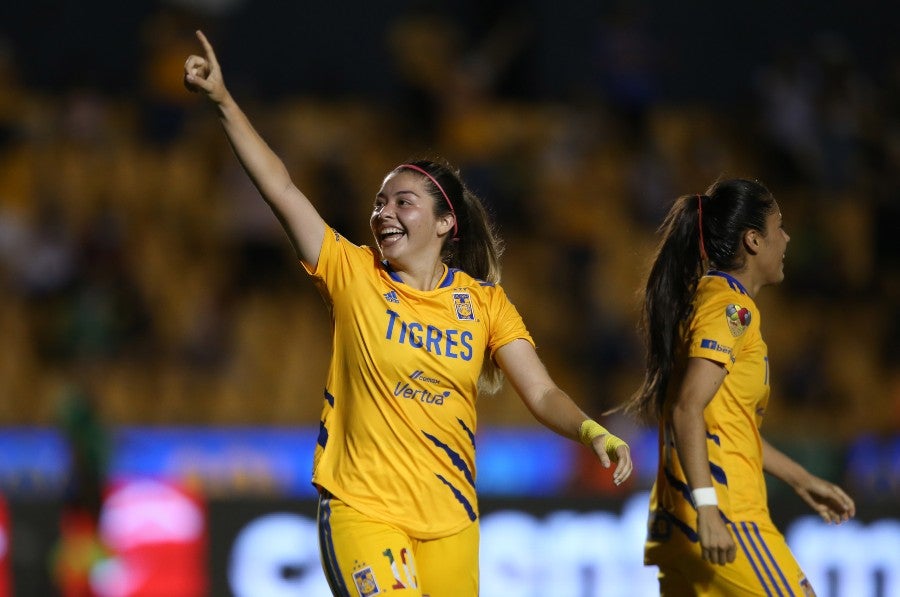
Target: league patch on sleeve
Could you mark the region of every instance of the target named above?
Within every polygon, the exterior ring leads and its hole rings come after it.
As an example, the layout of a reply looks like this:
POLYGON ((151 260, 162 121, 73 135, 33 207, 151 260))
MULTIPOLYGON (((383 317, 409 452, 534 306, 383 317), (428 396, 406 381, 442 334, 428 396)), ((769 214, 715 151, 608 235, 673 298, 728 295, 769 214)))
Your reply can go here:
POLYGON ((751 313, 748 309, 736 304, 729 304, 725 310, 726 319, 730 332, 733 337, 740 337, 747 329, 751 322, 751 313))

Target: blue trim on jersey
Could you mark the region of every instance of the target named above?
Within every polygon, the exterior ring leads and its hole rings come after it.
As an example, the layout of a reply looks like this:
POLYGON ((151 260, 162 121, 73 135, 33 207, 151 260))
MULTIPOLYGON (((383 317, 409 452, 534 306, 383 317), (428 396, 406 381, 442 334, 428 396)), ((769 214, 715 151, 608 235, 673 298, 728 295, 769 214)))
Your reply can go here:
MULTIPOLYGON (((695 543, 699 541, 699 535, 691 526, 678 518, 673 514, 662 508, 658 508, 657 513, 661 513, 677 528, 685 535, 688 540, 695 543)), ((718 510, 720 517, 725 524, 731 525, 731 523, 721 510, 718 510)))
MULTIPOLYGON (((682 497, 696 509, 691 492, 687 484, 676 477, 669 471, 668 467, 663 467, 664 474, 669 485, 674 489, 678 490, 682 495, 682 497)), ((731 522, 719 508, 719 511, 720 516, 725 523, 730 524, 731 522)))
POLYGON ((382 260, 381 264, 385 270, 393 281, 399 283, 403 283, 403 282, 399 275, 392 268, 387 260, 382 260))
POLYGON ((452 285, 454 281, 456 273, 462 271, 457 268, 448 268, 448 272, 443 281, 439 284, 437 288, 444 288, 448 287, 452 285))
MULTIPOLYGON (((317 438, 317 442, 323 449, 326 445, 328 440, 329 434, 324 422, 320 420, 318 437, 317 438)), ((334 408, 335 399, 326 389, 324 392, 324 397, 331 407, 334 408)))
POLYGON ((766 576, 772 584, 779 597, 783 597, 783 593, 778 586, 768 565, 763 558, 755 541, 747 528, 747 522, 741 522, 740 526, 760 565, 766 576))
MULTIPOLYGON (((436 288, 444 288, 452 286, 454 282, 456 273, 462 271, 457 268, 448 268, 447 274, 445 276, 436 288)), ((388 274, 392 281, 403 284, 404 283, 398 273, 394 271, 387 260, 384 260, 380 262, 388 274)))
POLYGON ((325 574, 327 580, 333 594, 339 597, 350 597, 349 591, 345 583, 339 567, 334 547, 330 522, 331 513, 330 502, 330 494, 320 496, 317 523, 319 534, 319 546, 325 574))
POLYGON ((772 594, 757 566, 746 545, 737 524, 732 524, 732 529, 740 545, 742 550, 747 558, 762 588, 766 591, 766 595, 771 596, 772 594))
POLYGON ((328 440, 329 434, 324 422, 325 421, 320 421, 319 426, 319 431, 317 439, 317 444, 323 448, 325 448, 328 440))
POLYGON ((444 484, 448 486, 455 497, 464 507, 470 520, 475 521, 477 517, 471 504, 460 491, 441 475, 436 473, 436 475, 444 484))
POLYGON ((696 531, 686 523, 675 516, 675 515, 661 507, 659 507, 653 514, 654 521, 661 518, 667 521, 674 526, 685 535, 687 539, 693 543, 699 542, 699 537, 696 531))
POLYGON ((718 276, 724 278, 732 289, 749 296, 749 294, 741 283, 735 278, 727 273, 716 270, 709 270, 706 275, 713 276, 718 276))
POLYGON ((446 444, 442 442, 434 436, 428 433, 423 431, 422 434, 438 447, 442 449, 448 456, 455 467, 463 473, 470 484, 474 487, 475 483, 474 478, 468 467, 459 454, 454 451, 446 444))
POLYGON ((785 587, 789 595, 793 597, 794 593, 785 577, 784 573, 765 542, 759 530, 758 525, 754 523, 750 523, 757 538, 769 561, 785 587))
POLYGON ((728 484, 727 476, 723 468, 710 462, 709 465, 711 474, 713 478, 721 484, 727 486, 728 484))
POLYGON ((667 512, 668 517, 674 526, 684 533, 688 539, 693 543, 699 542, 699 537, 696 531, 686 523, 670 513, 667 512))
POLYGON ((721 446, 721 444, 719 436, 715 434, 711 434, 708 430, 706 433, 706 437, 711 440, 717 445, 721 446))
POLYGON ((475 446, 475 435, 468 427, 462 419, 457 418, 457 420, 460 425, 469 437, 474 448, 475 446))
POLYGON ((671 487, 679 491, 687 502, 693 504, 693 501, 690 490, 687 484, 676 477, 674 475, 666 466, 664 472, 666 479, 671 487))

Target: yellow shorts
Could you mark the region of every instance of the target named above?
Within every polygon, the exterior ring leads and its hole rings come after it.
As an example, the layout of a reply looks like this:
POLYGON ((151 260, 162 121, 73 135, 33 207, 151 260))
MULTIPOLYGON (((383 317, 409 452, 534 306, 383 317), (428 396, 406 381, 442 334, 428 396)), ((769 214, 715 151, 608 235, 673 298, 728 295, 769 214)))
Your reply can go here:
POLYGON ((370 597, 387 593, 404 597, 473 597, 478 595, 478 566, 479 526, 477 521, 459 533, 441 539, 419 540, 412 538, 395 526, 364 516, 327 492, 319 498, 318 519, 319 546, 324 571, 334 595, 348 597, 370 597))
POLYGON ((702 560, 699 542, 692 542, 682 535, 675 533, 670 540, 673 544, 666 547, 667 556, 658 562, 659 570, 660 596, 665 597, 683 597, 694 596, 713 597, 754 596, 790 596, 801 597, 816 596, 814 591, 789 548, 782 534, 771 524, 759 524, 751 522, 737 522, 728 524, 736 543, 736 558, 734 562, 724 565, 715 565, 702 560))

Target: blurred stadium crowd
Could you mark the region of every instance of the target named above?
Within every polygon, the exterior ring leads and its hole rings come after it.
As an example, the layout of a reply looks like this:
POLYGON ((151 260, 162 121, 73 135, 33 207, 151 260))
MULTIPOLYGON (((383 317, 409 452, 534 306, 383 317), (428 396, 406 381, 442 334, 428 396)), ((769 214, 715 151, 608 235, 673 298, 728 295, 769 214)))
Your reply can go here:
MULTIPOLYGON (((36 83, 10 30, 0 63, 0 425, 48 425, 57 420, 60 398, 73 385, 90 394, 107 424, 315 424, 331 342, 326 309, 291 252, 287 239, 241 171, 208 107, 180 85, 183 60, 199 50, 192 31, 202 27, 217 45, 230 89, 331 224, 356 242, 367 243, 369 206, 385 172, 411 156, 442 155, 459 166, 470 186, 488 202, 505 240, 504 285, 528 322, 543 357, 559 382, 594 413, 618 404, 638 386, 643 356, 637 334, 637 292, 654 247, 655 228, 676 195, 701 192, 720 175, 760 178, 779 199, 790 240, 784 284, 759 299, 773 367, 772 433, 845 439, 864 434, 897 434, 900 421, 900 55, 884 55, 880 64, 862 63, 849 40, 834 32, 813 32, 805 43, 760 51, 743 94, 724 102, 666 94, 665 82, 679 66, 638 13, 613 12, 594 22, 582 80, 560 93, 534 82, 536 22, 497 1, 478 38, 450 13, 408 9, 392 16, 381 37, 391 76, 389 99, 333 91, 341 72, 329 72, 320 89, 275 91, 273 79, 316 56, 278 54, 255 70, 240 61, 239 11, 224 15, 160 3, 135 28, 140 46, 128 94, 115 93, 109 81, 68 82, 56 90, 36 83)), ((506 393, 481 403, 482 424, 532 424, 519 402, 506 393)))

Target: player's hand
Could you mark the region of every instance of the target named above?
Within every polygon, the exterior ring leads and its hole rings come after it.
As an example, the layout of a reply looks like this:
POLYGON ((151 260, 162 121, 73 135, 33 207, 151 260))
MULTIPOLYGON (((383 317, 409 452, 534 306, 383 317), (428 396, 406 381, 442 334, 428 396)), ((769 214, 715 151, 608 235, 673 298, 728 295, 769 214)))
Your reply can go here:
POLYGON ((192 55, 187 58, 184 67, 184 76, 183 81, 186 88, 192 92, 203 92, 211 100, 216 103, 221 103, 227 96, 227 91, 224 84, 223 76, 214 51, 211 45, 203 33, 198 30, 196 35, 203 47, 205 56, 192 55))
POLYGON ((834 523, 839 524, 855 516, 855 503, 840 487, 816 476, 810 475, 806 480, 793 487, 799 496, 808 504, 829 524, 834 523))
POLYGON ((607 440, 611 434, 601 434, 592 440, 591 447, 598 457, 601 463, 604 468, 610 468, 612 460, 616 462, 616 467, 613 474, 613 480, 616 485, 620 485, 626 481, 633 471, 633 464, 630 453, 630 448, 623 442, 616 446, 611 458, 606 450, 607 440))
POLYGON ((736 555, 736 547, 733 537, 719 514, 718 507, 714 505, 702 506, 698 508, 698 532, 702 557, 705 561, 718 565, 734 562, 736 555))

